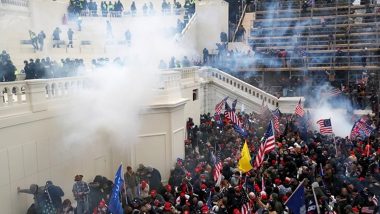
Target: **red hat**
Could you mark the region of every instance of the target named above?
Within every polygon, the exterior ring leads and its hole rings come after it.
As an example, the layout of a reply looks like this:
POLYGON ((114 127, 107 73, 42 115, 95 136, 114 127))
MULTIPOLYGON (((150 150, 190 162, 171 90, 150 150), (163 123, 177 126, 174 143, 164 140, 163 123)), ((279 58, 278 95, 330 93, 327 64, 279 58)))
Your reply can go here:
POLYGON ((165 202, 164 207, 164 211, 170 211, 172 206, 170 202, 165 202))
POLYGON ((209 209, 207 205, 203 205, 201 209, 202 213, 208 213, 209 209))
POLYGON ((356 206, 352 208, 352 211, 356 213, 360 212, 359 211, 359 210, 356 206))
POLYGON ((288 177, 285 178, 285 183, 289 184, 291 181, 292 180, 288 177))
POLYGON ((167 184, 165 187, 165 188, 167 192, 171 192, 172 190, 172 188, 170 184, 167 184))
POLYGON ((274 182, 275 182, 276 185, 279 185, 283 182, 278 178, 276 178, 274 182))
POLYGON ((263 191, 259 194, 261 195, 261 199, 263 200, 267 200, 268 198, 266 192, 263 191))
POLYGON ((254 187, 256 192, 261 192, 261 189, 258 184, 255 184, 254 187))
POLYGON ((202 169, 200 167, 196 167, 195 170, 196 173, 200 173, 202 169))
POLYGON ((106 207, 106 203, 104 199, 102 199, 99 203, 99 207, 101 208, 106 207))
POLYGON ((233 214, 240 214, 242 213, 238 210, 240 209, 235 208, 233 211, 233 214))
POLYGON ((191 177, 191 173, 189 172, 187 172, 186 175, 186 177, 191 177))
POLYGON ((201 185, 201 189, 206 189, 207 187, 207 185, 203 183, 201 185))
POLYGON ((150 193, 151 197, 155 197, 157 195, 157 191, 154 189, 150 191, 150 193))

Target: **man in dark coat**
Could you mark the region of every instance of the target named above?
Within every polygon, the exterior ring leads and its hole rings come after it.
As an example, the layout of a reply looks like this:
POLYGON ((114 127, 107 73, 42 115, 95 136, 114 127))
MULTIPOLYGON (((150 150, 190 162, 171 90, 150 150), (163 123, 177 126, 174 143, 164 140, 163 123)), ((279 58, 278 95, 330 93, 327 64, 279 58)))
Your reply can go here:
POLYGON ((61 31, 60 28, 56 27, 53 33, 53 48, 58 47, 56 48, 60 48, 59 44, 60 42, 60 35, 61 31))
POLYGON ((161 177, 160 172, 156 169, 151 167, 147 167, 148 175, 147 174, 149 181, 150 189, 152 190, 154 189, 160 192, 162 185, 161 181, 161 177))
POLYGON ((68 29, 67 34, 69 42, 67 46, 68 47, 74 48, 73 47, 73 36, 74 32, 70 27, 69 30, 68 29))

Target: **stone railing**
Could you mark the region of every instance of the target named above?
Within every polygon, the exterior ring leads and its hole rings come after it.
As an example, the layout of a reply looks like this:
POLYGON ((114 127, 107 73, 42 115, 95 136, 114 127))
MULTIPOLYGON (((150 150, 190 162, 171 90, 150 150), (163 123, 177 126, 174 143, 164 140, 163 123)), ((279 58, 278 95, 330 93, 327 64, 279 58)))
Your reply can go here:
POLYGON ((30 1, 26 0, 1 0, 1 4, 4 5, 18 6, 21 7, 28 7, 28 2, 30 1))
POLYGON ((15 82, 11 82, 1 83, 0 86, 0 108, 6 106, 20 105, 21 104, 26 103, 28 99, 27 97, 26 90, 26 86, 27 86, 25 81, 17 81, 15 82))
POLYGON ((53 99, 62 97, 74 94, 77 90, 84 89, 85 85, 86 78, 82 77, 72 77, 68 78, 64 78, 50 79, 46 81, 45 90, 46 88, 46 98, 49 99, 53 99))
POLYGON ((160 84, 159 88, 165 90, 170 89, 179 88, 181 80, 181 73, 177 71, 167 70, 163 70, 160 76, 160 84))
POLYGON ((71 77, 69 78, 47 79, 26 80, 24 81, 6 82, 0 83, 0 117, 4 115, 15 114, 29 112, 38 112, 48 110, 48 107, 51 101, 58 98, 62 98, 75 93, 76 91, 85 87, 86 79, 85 77, 71 77))
POLYGON ((270 109, 274 109, 277 107, 279 99, 278 98, 243 81, 226 73, 214 68, 204 69, 204 74, 207 78, 215 83, 220 85, 254 102, 260 105, 264 102, 264 105, 267 105, 270 109))
POLYGON ((176 71, 180 73, 181 77, 181 81, 184 82, 198 82, 199 76, 199 67, 195 66, 191 67, 183 68, 177 68, 173 70, 176 71))

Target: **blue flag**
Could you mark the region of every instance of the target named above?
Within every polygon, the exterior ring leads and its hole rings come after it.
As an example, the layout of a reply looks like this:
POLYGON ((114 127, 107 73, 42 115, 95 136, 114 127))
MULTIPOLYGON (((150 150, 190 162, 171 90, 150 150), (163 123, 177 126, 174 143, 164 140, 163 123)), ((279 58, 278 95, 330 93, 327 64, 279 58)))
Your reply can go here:
POLYGON ((305 200, 305 193, 303 181, 302 181, 293 193, 285 203, 285 204, 290 210, 293 214, 304 214, 306 213, 305 200))
POLYGON ((238 132, 243 138, 247 138, 248 136, 248 135, 247 131, 235 124, 234 123, 233 127, 237 133, 238 132))
POLYGON ((118 169, 115 175, 114 185, 112 191, 111 197, 109 203, 108 209, 110 213, 115 214, 123 214, 123 210, 120 198, 120 193, 124 182, 122 178, 122 164, 121 164, 118 169))

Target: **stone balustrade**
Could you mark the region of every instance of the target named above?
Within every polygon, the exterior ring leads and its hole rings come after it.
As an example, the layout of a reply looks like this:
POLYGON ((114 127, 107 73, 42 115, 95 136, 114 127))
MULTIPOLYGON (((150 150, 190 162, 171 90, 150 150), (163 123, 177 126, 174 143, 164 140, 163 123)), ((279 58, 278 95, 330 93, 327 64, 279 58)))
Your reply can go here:
POLYGON ((14 115, 15 114, 27 112, 36 112, 48 110, 50 100, 66 97, 85 87, 86 77, 70 77, 68 78, 46 79, 27 80, 23 81, 6 82, 0 83, 0 116, 4 116, 10 114, 14 115))
POLYGON ((9 5, 23 7, 28 7, 28 5, 29 1, 27 0, 1 0, 1 4, 4 5, 9 5))
POLYGON ((162 71, 160 78, 160 89, 164 89, 164 90, 176 88, 179 88, 181 79, 181 75, 179 72, 168 70, 164 70, 166 71, 162 71))
POLYGON ((239 93, 240 95, 245 97, 252 101, 261 105, 263 103, 271 109, 275 109, 278 105, 278 98, 243 81, 226 73, 216 69, 211 68, 205 70, 203 75, 205 75, 209 80, 214 82, 226 88, 228 88, 236 93, 239 93))
MULTIPOLYGON (((264 103, 271 109, 275 109, 278 106, 286 107, 285 112, 292 111, 299 98, 290 100, 282 98, 280 99, 245 82, 217 69, 211 68, 205 68, 201 69, 197 66, 185 68, 178 68, 161 71, 159 90, 157 95, 165 100, 169 100, 181 97, 181 91, 187 88, 200 87, 196 85, 213 84, 223 89, 227 93, 231 93, 245 100, 244 102, 257 106, 255 110, 264 103)), ((90 81, 88 77, 73 77, 50 79, 42 79, 7 82, 0 83, 0 117, 4 116, 21 114, 27 112, 37 112, 49 110, 49 106, 59 107, 65 104, 65 100, 76 94, 80 90, 90 87, 90 81)), ((213 106, 215 104, 207 104, 213 106)), ((204 102, 203 105, 208 105, 204 102)))
POLYGON ((0 107, 4 107, 9 106, 22 104, 27 102, 26 87, 26 82, 24 81, 16 81, 14 82, 8 82, 0 84, 0 107))
POLYGON ((85 83, 86 79, 85 77, 72 77, 68 78, 64 78, 50 79, 46 81, 45 90, 46 88, 46 98, 49 99, 53 99, 57 98, 71 95, 75 93, 75 91, 79 90, 85 87, 85 83))
POLYGON ((182 82, 190 81, 193 82, 197 82, 199 78, 199 67, 195 66, 191 67, 183 68, 181 68, 174 69, 175 72, 176 71, 180 73, 182 82))

